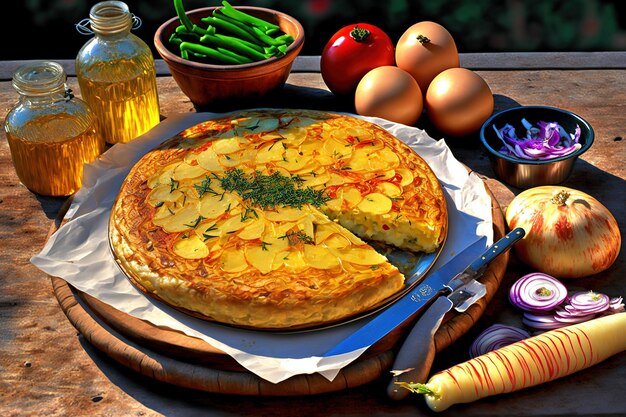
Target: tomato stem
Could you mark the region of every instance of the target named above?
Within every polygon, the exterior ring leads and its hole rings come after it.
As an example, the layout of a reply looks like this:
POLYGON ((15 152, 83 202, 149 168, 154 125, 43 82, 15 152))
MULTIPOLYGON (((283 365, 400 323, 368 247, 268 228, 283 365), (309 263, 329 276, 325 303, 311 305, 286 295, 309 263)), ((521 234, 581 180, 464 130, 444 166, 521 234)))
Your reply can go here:
POLYGON ((369 36, 371 33, 369 30, 356 26, 351 30, 350 35, 354 40, 358 42, 362 42, 366 40, 369 36))
POLYGON ((418 34, 416 38, 421 44, 425 44, 430 42, 430 39, 427 37, 421 34, 418 34))

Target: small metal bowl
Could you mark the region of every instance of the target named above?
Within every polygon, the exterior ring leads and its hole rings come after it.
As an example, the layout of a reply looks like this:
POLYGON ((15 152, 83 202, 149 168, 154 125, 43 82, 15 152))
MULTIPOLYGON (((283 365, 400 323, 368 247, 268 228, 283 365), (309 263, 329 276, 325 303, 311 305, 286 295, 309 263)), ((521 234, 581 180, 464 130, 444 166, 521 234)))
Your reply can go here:
POLYGON ((594 141, 594 130, 588 122, 578 115, 572 112, 557 108, 545 106, 520 106, 498 112, 485 121, 480 130, 480 140, 487 151, 495 174, 501 180, 515 187, 524 189, 542 185, 556 185, 566 180, 572 172, 573 166, 578 157, 588 150, 594 141), (547 160, 527 160, 505 155, 499 151, 503 144, 496 134, 494 124, 499 130, 507 123, 514 126, 520 138, 525 130, 521 122, 524 118, 535 127, 539 121, 550 122, 557 122, 568 132, 574 132, 576 125, 580 125, 581 133, 579 141, 581 148, 574 152, 564 156, 547 160))

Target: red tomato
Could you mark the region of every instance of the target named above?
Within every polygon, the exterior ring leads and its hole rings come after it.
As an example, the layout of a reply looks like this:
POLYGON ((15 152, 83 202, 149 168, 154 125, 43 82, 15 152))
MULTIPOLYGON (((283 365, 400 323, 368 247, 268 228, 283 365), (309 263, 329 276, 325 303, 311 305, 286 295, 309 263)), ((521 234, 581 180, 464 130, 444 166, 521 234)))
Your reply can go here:
POLYGON ((346 26, 337 31, 326 44, 321 55, 321 75, 328 88, 336 95, 346 95, 354 92, 360 80, 366 73, 375 68, 381 66, 395 65, 395 52, 394 45, 389 36, 381 29, 373 25, 365 23, 359 23, 346 26))

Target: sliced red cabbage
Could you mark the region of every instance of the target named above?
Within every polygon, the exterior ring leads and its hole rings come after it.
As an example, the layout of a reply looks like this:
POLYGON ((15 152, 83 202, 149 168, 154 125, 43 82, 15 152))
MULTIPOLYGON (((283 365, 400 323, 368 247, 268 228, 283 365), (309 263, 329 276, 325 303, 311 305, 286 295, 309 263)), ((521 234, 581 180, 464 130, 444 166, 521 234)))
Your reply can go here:
POLYGON ((503 144, 499 151, 506 155, 528 160, 538 160, 551 159, 567 155, 583 147, 579 142, 581 131, 580 126, 576 125, 575 131, 571 133, 566 132, 564 128, 556 122, 551 122, 539 121, 535 127, 525 119, 522 119, 522 124, 526 130, 526 135, 521 138, 517 136, 515 129, 511 124, 505 124, 502 128, 498 129, 494 124, 492 126, 496 134, 503 144))

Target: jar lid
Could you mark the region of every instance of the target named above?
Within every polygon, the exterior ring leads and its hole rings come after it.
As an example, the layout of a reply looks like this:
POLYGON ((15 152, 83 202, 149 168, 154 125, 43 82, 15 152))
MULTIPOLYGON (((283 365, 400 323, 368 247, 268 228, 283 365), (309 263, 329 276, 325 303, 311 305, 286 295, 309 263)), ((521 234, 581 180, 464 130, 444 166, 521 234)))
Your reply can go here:
POLYGON ((44 95, 61 91, 65 91, 66 75, 62 66, 56 62, 50 61, 33 61, 22 66, 17 69, 13 76, 12 83, 18 93, 28 95, 44 95))
POLYGON ((96 33, 107 34, 112 34, 122 32, 130 29, 133 23, 131 14, 127 4, 121 1, 110 0, 112 1, 103 1, 96 4, 91 8, 89 16, 91 29, 96 33))

